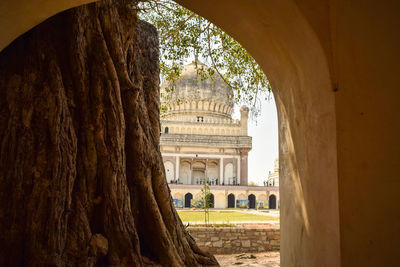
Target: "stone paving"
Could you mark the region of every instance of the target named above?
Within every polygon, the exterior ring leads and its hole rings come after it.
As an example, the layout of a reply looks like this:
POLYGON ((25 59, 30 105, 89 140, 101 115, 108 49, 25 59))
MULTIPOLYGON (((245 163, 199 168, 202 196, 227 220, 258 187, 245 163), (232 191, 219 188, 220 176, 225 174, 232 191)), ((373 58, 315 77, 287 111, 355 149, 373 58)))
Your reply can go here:
POLYGON ((231 267, 235 266, 235 267, 239 266, 244 267, 276 267, 280 266, 280 251, 270 251, 272 252, 254 253, 251 254, 247 253, 240 254, 224 255, 215 255, 221 267, 231 267))

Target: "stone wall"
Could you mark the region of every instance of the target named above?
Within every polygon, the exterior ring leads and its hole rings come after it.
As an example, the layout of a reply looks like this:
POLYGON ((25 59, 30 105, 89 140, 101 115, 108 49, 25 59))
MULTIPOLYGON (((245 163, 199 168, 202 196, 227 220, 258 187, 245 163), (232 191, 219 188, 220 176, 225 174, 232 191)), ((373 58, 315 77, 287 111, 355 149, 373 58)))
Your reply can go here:
POLYGON ((228 228, 230 227, 218 228, 194 227, 189 229, 190 234, 195 238, 199 247, 214 254, 231 254, 247 252, 263 252, 281 248, 280 247, 280 229, 262 229, 240 228, 228 228))

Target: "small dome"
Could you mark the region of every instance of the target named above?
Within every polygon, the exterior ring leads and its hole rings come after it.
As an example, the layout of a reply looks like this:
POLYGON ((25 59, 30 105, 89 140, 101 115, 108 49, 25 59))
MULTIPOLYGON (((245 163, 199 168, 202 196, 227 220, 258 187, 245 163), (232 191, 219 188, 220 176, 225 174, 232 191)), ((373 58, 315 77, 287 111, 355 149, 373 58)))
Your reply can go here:
POLYGON ((233 102, 231 97, 232 93, 229 87, 218 74, 214 74, 213 80, 209 77, 203 80, 201 76, 198 72, 207 71, 209 68, 204 64, 199 61, 193 61, 193 62, 185 66, 177 82, 173 83, 162 83, 161 88, 162 92, 168 96, 161 99, 168 108, 168 113, 172 112, 189 113, 195 113, 199 111, 213 113, 216 115, 227 117, 231 116, 233 109, 233 102), (172 92, 167 93, 167 88, 172 89, 172 92))

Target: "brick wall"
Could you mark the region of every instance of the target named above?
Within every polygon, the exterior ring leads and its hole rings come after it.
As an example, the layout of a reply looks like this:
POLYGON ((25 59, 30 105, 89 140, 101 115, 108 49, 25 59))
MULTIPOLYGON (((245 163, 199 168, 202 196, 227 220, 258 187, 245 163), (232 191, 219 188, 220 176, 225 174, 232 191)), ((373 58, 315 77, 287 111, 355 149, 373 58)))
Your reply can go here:
POLYGON ((207 250, 214 254, 231 254, 247 252, 264 252, 280 248, 280 229, 262 229, 240 228, 216 228, 194 227, 188 229, 191 234, 195 239, 200 248, 207 250))

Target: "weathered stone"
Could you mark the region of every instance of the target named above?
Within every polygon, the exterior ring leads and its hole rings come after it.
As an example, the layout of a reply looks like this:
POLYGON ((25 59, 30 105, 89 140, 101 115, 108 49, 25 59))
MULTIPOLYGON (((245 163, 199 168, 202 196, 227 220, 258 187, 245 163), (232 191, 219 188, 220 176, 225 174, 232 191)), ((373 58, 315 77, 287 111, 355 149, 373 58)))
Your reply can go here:
POLYGON ((213 245, 215 247, 222 247, 222 240, 216 242, 214 242, 213 245))
POLYGON ((212 238, 211 236, 211 241, 216 241, 220 240, 220 238, 215 236, 213 236, 212 238))
POLYGON ((250 247, 251 244, 249 240, 246 240, 241 242, 242 247, 247 247, 245 248, 250 247))
POLYGON ((271 245, 276 246, 274 245, 279 245, 280 244, 279 240, 271 240, 270 243, 271 245))

